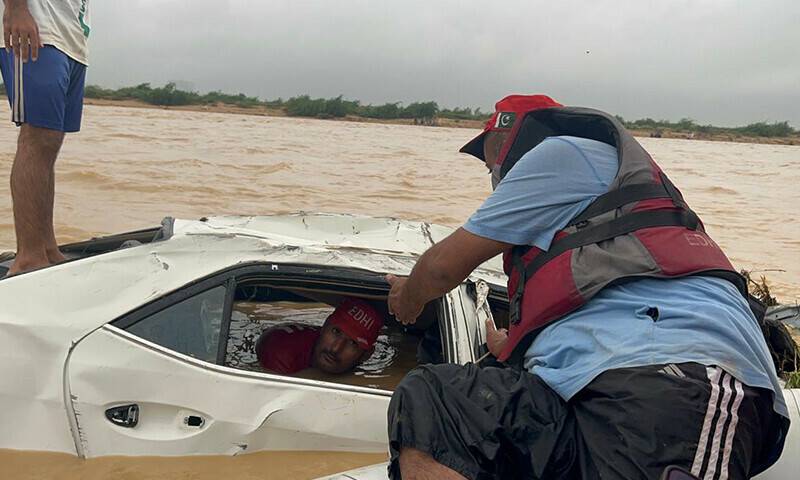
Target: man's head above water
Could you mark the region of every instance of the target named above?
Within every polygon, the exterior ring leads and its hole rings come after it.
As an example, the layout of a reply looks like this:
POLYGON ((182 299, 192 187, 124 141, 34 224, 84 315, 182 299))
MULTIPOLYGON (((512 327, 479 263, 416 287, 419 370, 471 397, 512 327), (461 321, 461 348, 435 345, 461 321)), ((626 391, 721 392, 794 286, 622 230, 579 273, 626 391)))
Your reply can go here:
POLYGON ((343 373, 352 369, 370 357, 374 350, 374 346, 383 323, 382 315, 371 305, 365 301, 355 298, 345 298, 327 318, 313 349, 312 358, 312 366, 328 373, 343 373))
POLYGON ((267 371, 282 374, 293 374, 311 367, 330 373, 338 374, 349 371, 370 357, 374 350, 374 345, 384 322, 382 314, 366 301, 349 297, 344 299, 327 318, 322 328, 309 325, 288 323, 275 326, 264 331, 256 342, 255 351, 260 365, 267 371))

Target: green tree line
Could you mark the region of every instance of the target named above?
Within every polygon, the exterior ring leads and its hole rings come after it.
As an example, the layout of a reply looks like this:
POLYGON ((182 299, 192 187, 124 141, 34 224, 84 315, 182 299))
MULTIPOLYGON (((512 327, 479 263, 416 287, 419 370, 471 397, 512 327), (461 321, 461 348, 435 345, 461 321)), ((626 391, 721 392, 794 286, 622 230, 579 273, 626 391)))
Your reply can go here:
POLYGON ((214 91, 203 94, 178 89, 174 83, 168 83, 162 87, 152 87, 148 82, 134 86, 115 89, 108 89, 93 85, 86 86, 84 94, 86 98, 117 100, 138 100, 150 104, 168 106, 199 105, 206 105, 222 103, 244 107, 252 107, 263 106, 264 102, 255 97, 250 97, 240 93, 235 95, 214 91))
POLYGON ((136 100, 155 105, 173 106, 190 105, 209 105, 220 103, 242 107, 269 107, 282 109, 290 116, 325 118, 340 118, 348 115, 380 119, 414 119, 424 122, 432 122, 437 118, 448 118, 470 120, 485 120, 489 116, 478 109, 464 108, 441 109, 436 102, 414 102, 404 106, 401 102, 388 103, 380 105, 364 104, 356 100, 348 100, 340 96, 333 98, 312 98, 307 94, 287 99, 263 100, 240 93, 235 95, 214 91, 203 94, 178 89, 174 83, 168 83, 162 87, 153 87, 148 82, 139 85, 117 89, 108 89, 93 85, 86 86, 85 93, 86 98, 118 100, 136 100))
MULTIPOLYGON (((171 106, 224 104, 247 108, 262 107, 282 109, 290 116, 325 118, 338 118, 349 116, 379 119, 411 119, 424 124, 434 124, 437 118, 486 121, 490 115, 477 108, 441 108, 435 101, 415 102, 405 105, 401 102, 392 102, 379 105, 363 104, 359 101, 345 99, 342 95, 332 98, 313 98, 306 94, 285 99, 264 100, 241 93, 229 94, 218 91, 212 91, 204 94, 178 89, 174 83, 168 83, 162 87, 153 87, 148 82, 134 86, 110 89, 94 85, 87 86, 84 93, 87 98, 118 100, 136 100, 155 105, 171 106)), ((684 118, 676 122, 647 118, 630 121, 617 117, 627 128, 652 131, 663 130, 701 134, 731 134, 758 137, 786 137, 799 134, 787 121, 777 122, 758 122, 739 127, 722 127, 698 124, 690 118, 684 118)), ((5 86, 0 83, 0 93, 5 94, 5 86)))
POLYGON ((707 124, 703 125, 698 124, 689 118, 684 118, 676 122, 672 122, 665 120, 656 120, 649 118, 627 121, 622 117, 616 116, 628 129, 653 130, 666 130, 689 133, 712 134, 736 134, 755 137, 787 137, 799 133, 786 121, 769 123, 765 122, 758 122, 739 127, 719 127, 707 124))

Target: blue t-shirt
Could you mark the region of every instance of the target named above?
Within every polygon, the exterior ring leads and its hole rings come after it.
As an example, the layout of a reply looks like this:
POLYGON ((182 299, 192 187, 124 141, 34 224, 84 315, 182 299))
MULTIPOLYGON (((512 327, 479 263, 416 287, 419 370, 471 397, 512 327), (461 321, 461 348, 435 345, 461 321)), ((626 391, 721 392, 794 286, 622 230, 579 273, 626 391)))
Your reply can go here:
MULTIPOLYGON (((566 401, 604 371, 611 369, 659 364, 689 362, 719 366, 746 385, 765 388, 775 392, 774 411, 788 417, 788 413, 769 352, 760 330, 744 298, 729 281, 713 277, 694 276, 674 279, 642 279, 605 288, 579 309, 567 315, 541 332, 525 353, 524 368, 539 376, 566 401), (659 317, 655 320, 645 312, 654 307, 658 309, 659 317)), ((618 171, 617 151, 614 147, 600 142, 576 137, 560 136, 547 139, 523 156, 463 227, 468 231, 483 237, 518 245, 533 245, 547 251, 555 234, 599 196, 607 192, 618 171)))

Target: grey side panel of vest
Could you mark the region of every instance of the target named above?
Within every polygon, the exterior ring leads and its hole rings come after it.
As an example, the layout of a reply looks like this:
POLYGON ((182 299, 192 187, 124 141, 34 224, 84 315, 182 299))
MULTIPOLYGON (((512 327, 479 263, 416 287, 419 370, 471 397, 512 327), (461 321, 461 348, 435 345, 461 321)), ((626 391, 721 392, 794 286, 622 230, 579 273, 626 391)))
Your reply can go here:
POLYGON ((613 135, 617 145, 619 162, 620 166, 616 177, 609 190, 619 189, 623 184, 653 183, 654 179, 652 173, 652 159, 650 155, 616 118, 602 111, 583 107, 565 107, 561 109, 554 109, 552 116, 553 120, 558 122, 559 116, 568 117, 579 115, 583 115, 595 117, 600 117, 608 122, 614 128, 613 135))
MULTIPOLYGON (((578 290, 587 299, 592 297, 611 282, 618 278, 630 276, 661 276, 662 272, 656 261, 636 236, 628 234, 598 243, 581 247, 573 251, 571 262, 571 266, 575 283, 578 290)), ((605 213, 593 218, 594 223, 602 223, 610 221, 621 216, 623 208, 618 210, 605 213)))
POLYGON ((606 286, 613 279, 630 276, 661 276, 661 270, 646 248, 632 235, 625 235, 599 243, 582 247, 572 251, 571 266, 575 283, 578 290, 584 298, 591 298, 606 286))

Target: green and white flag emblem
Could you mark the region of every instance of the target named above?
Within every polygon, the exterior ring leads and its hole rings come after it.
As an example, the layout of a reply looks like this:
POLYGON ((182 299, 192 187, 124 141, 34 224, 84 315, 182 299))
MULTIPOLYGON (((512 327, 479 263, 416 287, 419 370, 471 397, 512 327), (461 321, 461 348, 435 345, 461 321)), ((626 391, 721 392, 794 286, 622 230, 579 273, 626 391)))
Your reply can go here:
POLYGON ((500 112, 497 117, 497 119, 494 128, 502 128, 504 129, 512 127, 515 121, 516 117, 516 113, 512 112, 500 112))
POLYGON ((87 7, 87 0, 82 0, 81 5, 79 11, 78 19, 82 30, 85 37, 88 38, 91 29, 87 22, 88 19, 86 15, 87 7))

